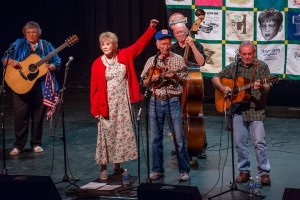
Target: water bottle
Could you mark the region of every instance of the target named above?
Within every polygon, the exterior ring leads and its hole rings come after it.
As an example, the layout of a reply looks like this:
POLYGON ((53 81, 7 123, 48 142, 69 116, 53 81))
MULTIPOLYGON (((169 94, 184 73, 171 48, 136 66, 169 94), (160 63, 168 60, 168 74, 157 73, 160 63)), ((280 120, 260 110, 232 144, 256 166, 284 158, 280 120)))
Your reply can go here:
POLYGON ((250 177, 248 183, 248 188, 249 196, 252 197, 254 193, 254 181, 252 177, 250 177))
POLYGON ((260 176, 256 176, 254 183, 255 184, 254 189, 255 187, 255 194, 260 195, 261 195, 261 177, 260 176))
POLYGON ((129 179, 129 173, 127 169, 124 169, 124 171, 122 175, 123 185, 124 186, 126 187, 129 186, 129 182, 130 184, 129 179))

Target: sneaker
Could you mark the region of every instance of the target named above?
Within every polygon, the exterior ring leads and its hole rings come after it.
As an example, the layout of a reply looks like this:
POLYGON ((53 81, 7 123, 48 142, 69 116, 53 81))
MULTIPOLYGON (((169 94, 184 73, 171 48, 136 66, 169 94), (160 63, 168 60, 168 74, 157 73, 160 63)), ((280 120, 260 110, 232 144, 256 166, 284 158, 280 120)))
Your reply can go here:
POLYGON ((152 180, 156 180, 161 178, 164 177, 164 174, 159 172, 152 172, 151 174, 150 172, 149 178, 152 180))
POLYGON ((34 146, 32 150, 36 153, 40 153, 43 152, 43 148, 42 147, 37 145, 38 146, 34 146))
POLYGON ((239 183, 243 183, 248 182, 248 181, 250 177, 250 173, 248 172, 249 173, 245 172, 240 172, 239 176, 236 177, 236 182, 239 183))
POLYGON ((12 156, 16 156, 20 154, 20 150, 17 148, 12 148, 14 149, 10 151, 10 155, 12 156))
POLYGON ((108 178, 108 174, 107 170, 105 170, 101 172, 99 177, 101 181, 102 180, 107 180, 108 178))
POLYGON ((270 178, 268 174, 264 174, 262 175, 261 176, 261 184, 264 185, 270 185, 271 183, 271 182, 270 178))
POLYGON ((189 173, 181 173, 180 176, 179 180, 180 182, 184 182, 188 181, 190 177, 189 178, 189 173))

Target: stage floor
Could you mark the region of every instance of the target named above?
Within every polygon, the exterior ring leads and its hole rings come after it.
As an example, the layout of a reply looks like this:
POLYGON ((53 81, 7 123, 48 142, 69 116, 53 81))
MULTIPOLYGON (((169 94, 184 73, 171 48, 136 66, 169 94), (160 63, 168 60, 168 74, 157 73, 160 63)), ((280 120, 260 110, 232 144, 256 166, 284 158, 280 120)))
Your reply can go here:
MULTIPOLYGON (((96 120, 92 118, 89 109, 89 92, 87 88, 70 88, 65 91, 64 98, 64 120, 66 139, 66 150, 65 152, 62 138, 63 132, 61 115, 51 123, 56 129, 50 128, 50 121, 45 121, 44 126, 43 143, 44 153, 36 154, 31 151, 28 143, 25 151, 15 158, 8 155, 14 141, 12 106, 9 91, 4 98, 4 127, 1 134, 1 151, 0 155, 2 172, 5 164, 8 175, 43 176, 50 176, 63 199, 137 199, 137 189, 139 184, 147 182, 148 167, 147 162, 147 150, 150 150, 150 163, 151 161, 151 150, 147 146, 144 108, 142 112, 140 123, 140 162, 136 160, 124 163, 122 167, 127 168, 133 177, 132 186, 129 190, 117 189, 110 192, 89 191, 85 192, 79 191, 76 186, 80 187, 92 181, 96 181, 99 175, 100 168, 95 162, 95 148, 97 132, 96 120), (63 182, 65 175, 79 179, 76 183, 71 185, 67 182, 63 182), (3 138, 5 138, 5 162, 3 154, 3 138), (64 157, 66 152, 66 165, 64 157)), ((233 179, 232 166, 232 159, 230 133, 224 130, 225 125, 223 115, 216 112, 213 103, 204 103, 204 119, 207 136, 208 146, 206 159, 196 159, 198 167, 192 169, 190 174, 191 178, 188 182, 182 183, 178 182, 179 173, 177 169, 176 157, 170 154, 174 146, 168 135, 168 128, 165 124, 164 150, 165 168, 165 178, 156 182, 173 185, 197 186, 203 199, 207 199, 223 191, 228 190, 233 179)), ((268 154, 272 170, 270 175, 272 185, 263 187, 262 192, 266 200, 277 200, 282 199, 285 188, 300 188, 300 161, 299 157, 300 151, 300 109, 296 107, 279 107, 273 106, 267 108, 267 116, 265 123, 268 154)), ((234 190, 214 199, 249 199, 246 193, 234 190)), ((252 176, 257 176, 256 161, 252 145, 250 142, 252 167, 252 176)), ((121 183, 121 177, 111 176, 109 185, 113 179, 115 184, 121 183)), ((237 184, 238 189, 247 191, 246 184, 237 184)), ((113 174, 113 165, 109 164, 108 169, 109 173, 113 174)), ((235 164, 235 176, 238 171, 235 164)), ((236 154, 233 160, 237 161, 236 154)))

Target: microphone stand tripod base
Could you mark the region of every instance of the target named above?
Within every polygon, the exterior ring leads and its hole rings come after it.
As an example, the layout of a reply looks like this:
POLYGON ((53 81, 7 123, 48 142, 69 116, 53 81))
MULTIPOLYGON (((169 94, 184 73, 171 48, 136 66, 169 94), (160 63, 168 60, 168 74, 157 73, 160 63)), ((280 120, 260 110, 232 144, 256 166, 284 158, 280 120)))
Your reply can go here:
POLYGON ((2 171, 1 175, 8 175, 8 171, 5 167, 2 171))
POLYGON ((76 187, 79 188, 79 186, 75 184, 79 181, 79 178, 68 178, 70 177, 66 174, 65 174, 62 180, 58 182, 57 182, 54 184, 65 183, 63 182, 69 183, 69 186, 67 186, 67 188, 70 187, 71 185, 76 187))
MULTIPOLYGON (((230 185, 230 189, 227 190, 218 194, 208 198, 208 200, 210 200, 218 196, 220 196, 229 192, 233 191, 237 191, 242 192, 247 194, 251 194, 247 191, 246 191, 238 189, 237 184, 236 186, 236 182, 232 182, 230 185)), ((256 193, 252 194, 254 198, 255 197, 260 197, 262 199, 266 198, 264 197, 266 196, 259 194, 254 194, 256 193)))

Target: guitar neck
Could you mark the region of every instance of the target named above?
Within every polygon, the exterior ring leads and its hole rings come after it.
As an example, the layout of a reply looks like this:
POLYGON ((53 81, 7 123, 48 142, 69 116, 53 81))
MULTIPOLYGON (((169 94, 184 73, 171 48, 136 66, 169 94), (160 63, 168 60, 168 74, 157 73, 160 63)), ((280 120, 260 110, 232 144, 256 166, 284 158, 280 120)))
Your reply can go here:
MULTIPOLYGON (((244 85, 237 88, 238 90, 239 91, 243 91, 248 89, 252 87, 253 87, 254 83, 251 83, 244 85)), ((267 79, 263 79, 262 81, 261 79, 261 84, 268 82, 268 80, 267 79)))
POLYGON ((248 83, 250 84, 247 84, 237 88, 239 92, 240 91, 243 91, 248 89, 252 87, 253 85, 253 83, 248 83))
POLYGON ((53 51, 46 56, 36 63, 37 68, 38 67, 42 65, 50 59, 56 54, 62 50, 69 45, 66 43, 65 43, 63 44, 53 51))

